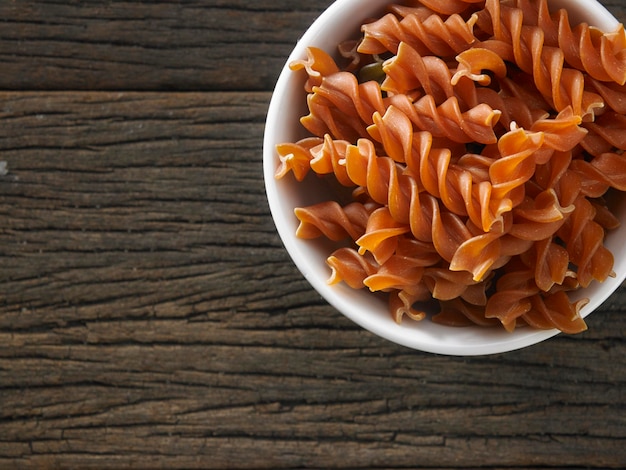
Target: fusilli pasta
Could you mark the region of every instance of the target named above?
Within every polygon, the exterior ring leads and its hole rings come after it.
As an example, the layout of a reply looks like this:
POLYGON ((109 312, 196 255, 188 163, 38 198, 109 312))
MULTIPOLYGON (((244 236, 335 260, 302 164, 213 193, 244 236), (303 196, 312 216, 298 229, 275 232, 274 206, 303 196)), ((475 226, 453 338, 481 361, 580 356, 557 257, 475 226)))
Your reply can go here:
POLYGON ((362 35, 337 46, 347 65, 341 66, 328 52, 309 47, 306 57, 291 64, 292 71, 306 74, 307 113, 300 121, 311 137, 277 146, 279 162, 275 177, 284 179, 290 172, 299 181, 312 176, 329 179, 351 192, 352 201, 345 204, 332 200, 296 209, 299 238, 323 237, 342 243, 326 260, 331 270, 329 283, 345 282, 349 287, 387 294, 392 319, 424 320, 437 302, 438 311, 431 320, 448 325, 501 326, 510 332, 521 326, 575 333, 587 328, 580 314, 586 300, 571 302, 567 293, 613 275, 613 256, 604 245, 605 233, 619 225, 605 197, 610 191, 626 191, 626 36, 623 25, 611 32, 600 32, 586 24, 572 25, 565 10, 551 11, 547 0, 416 0, 407 5, 390 4, 385 14, 362 25, 362 35))

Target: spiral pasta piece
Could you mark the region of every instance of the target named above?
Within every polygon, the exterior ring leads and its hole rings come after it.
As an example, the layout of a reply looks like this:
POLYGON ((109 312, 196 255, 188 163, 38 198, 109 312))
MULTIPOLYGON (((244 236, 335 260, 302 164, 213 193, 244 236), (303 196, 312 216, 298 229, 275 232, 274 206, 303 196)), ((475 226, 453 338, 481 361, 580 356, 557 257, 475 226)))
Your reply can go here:
POLYGON ((467 77, 473 81, 481 85, 490 85, 492 80, 489 71, 499 78, 504 78, 507 74, 507 67, 503 59, 496 53, 489 49, 476 47, 464 51, 457 56, 456 59, 459 65, 455 74, 451 77, 451 82, 454 86, 463 77, 467 77))
POLYGON ((476 84, 468 74, 458 73, 453 63, 449 63, 436 56, 423 56, 416 50, 406 43, 401 43, 395 56, 383 62, 382 67, 385 77, 381 84, 381 89, 393 98, 399 95, 405 95, 414 101, 425 95, 431 97, 437 106, 451 98, 456 98, 459 102, 460 107, 464 110, 478 105, 476 84))
POLYGON ((307 57, 304 59, 296 60, 289 64, 290 69, 295 72, 301 70, 306 72, 308 79, 304 87, 305 91, 311 92, 313 87, 320 85, 324 77, 331 75, 340 71, 340 69, 332 57, 322 49, 315 47, 309 47, 306 49, 307 57))
POLYGON ((543 134, 543 140, 544 156, 535 158, 536 162, 546 161, 553 156, 554 151, 566 152, 572 150, 580 144, 586 138, 588 133, 587 129, 581 127, 582 121, 581 116, 575 114, 570 106, 558 113, 554 118, 545 118, 537 119, 530 127, 530 131, 543 134))
POLYGON ((362 283, 374 292, 379 291, 400 290, 411 289, 411 287, 420 283, 425 269, 420 264, 419 260, 415 261, 410 258, 397 255, 393 255, 380 266, 376 273, 369 275, 362 283))
POLYGON ((354 185, 346 173, 345 160, 345 155, 347 148, 350 144, 347 140, 333 140, 330 135, 326 134, 321 144, 315 146, 310 149, 311 158, 309 161, 309 169, 320 175, 326 175, 330 174, 334 175, 337 180, 341 185, 349 187, 354 185))
POLYGON ((307 104, 309 111, 309 115, 301 117, 301 124, 312 134, 320 137, 326 134, 330 134, 335 139, 353 141, 361 135, 365 134, 366 130, 366 124, 350 115, 346 114, 331 101, 321 94, 319 87, 314 87, 313 92, 308 95, 307 100, 307 104))
POLYGON ((472 237, 462 243, 455 252, 449 267, 451 271, 471 273, 473 280, 477 282, 484 280, 490 274, 491 270, 501 257, 502 251, 500 241, 503 233, 486 233, 472 237))
POLYGON ((564 291, 559 291, 546 296, 535 295, 531 299, 531 307, 529 311, 522 315, 521 320, 538 329, 545 329, 556 328, 566 334, 575 334, 587 330, 587 326, 580 314, 581 309, 589 302, 586 298, 572 303, 564 291))
POLYGON ((406 224, 410 221, 409 213, 412 193, 417 197, 417 189, 412 189, 413 184, 410 177, 403 174, 403 168, 390 158, 378 155, 373 143, 366 139, 359 139, 356 145, 350 145, 346 148, 345 159, 346 172, 351 181, 356 185, 362 187, 375 202, 382 205, 388 205, 392 218, 399 223, 406 224))
POLYGON ((280 144, 275 148, 279 157, 280 164, 275 173, 277 179, 283 178, 287 173, 292 172, 298 181, 302 181, 309 172, 311 165, 311 161, 314 157, 312 153, 312 149, 321 143, 321 139, 314 137, 307 137, 295 143, 284 143, 280 144))
POLYGON ((427 131, 435 137, 445 138, 457 143, 465 143, 476 142, 482 144, 496 143, 498 139, 494 131, 495 126, 500 118, 501 112, 493 109, 487 104, 479 104, 469 110, 462 112, 458 99, 454 97, 448 99, 438 107, 431 95, 426 95, 412 104, 405 95, 397 95, 389 99, 390 104, 382 117, 379 112, 373 115, 374 124, 368 127, 368 132, 375 140, 384 142, 385 131, 389 129, 395 130, 400 124, 400 114, 404 114, 413 125, 415 131, 427 131))
POLYGON ((388 302, 390 312, 392 317, 397 323, 401 323, 402 319, 406 316, 415 321, 420 321, 426 318, 427 314, 425 310, 418 307, 416 309, 416 304, 429 300, 429 291, 421 284, 417 284, 417 289, 414 285, 411 291, 401 290, 395 290, 390 293, 388 302))
POLYGON ((373 208, 360 203, 354 202, 342 207, 336 201, 326 201, 311 206, 296 208, 294 212, 300 223, 296 233, 299 238, 309 239, 318 237, 322 235, 331 240, 338 241, 348 237, 355 241, 364 234, 373 208))
POLYGON ((365 287, 364 280, 378 270, 378 265, 371 257, 360 255, 355 249, 347 247, 342 247, 333 252, 333 254, 327 258, 326 263, 331 269, 331 275, 327 281, 329 285, 333 285, 343 281, 353 289, 360 289, 365 287))
POLYGON ((390 13, 371 23, 362 26, 363 38, 358 47, 358 52, 366 54, 381 54, 386 52, 397 53, 400 44, 407 44, 423 55, 427 54, 442 57, 451 56, 468 48, 476 40, 472 30, 474 18, 466 22, 459 14, 452 14, 444 20, 440 16, 432 14, 432 9, 420 10, 416 13, 410 13, 400 19, 394 14, 390 13))
POLYGON ((359 254, 371 253, 379 264, 384 264, 393 256, 397 248, 398 242, 398 237, 410 231, 408 226, 397 222, 392 216, 387 207, 380 207, 371 214, 367 221, 367 226, 363 235, 356 240, 356 243, 359 247, 359 254))
POLYGON ((516 328, 517 319, 530 311, 532 307, 531 298, 540 293, 540 289, 536 285, 534 281, 534 273, 528 269, 522 269, 508 272, 498 279, 496 283, 496 292, 488 299, 485 311, 485 317, 499 320, 503 326, 508 331, 512 331, 516 328))
POLYGON ((337 139, 353 140, 358 136, 363 134, 366 126, 371 124, 371 116, 373 111, 384 112, 385 107, 379 85, 373 81, 359 84, 357 79, 352 73, 340 70, 332 57, 324 51, 318 48, 307 48, 307 58, 294 61, 290 64, 290 68, 295 71, 303 70, 307 73, 308 79, 304 87, 308 94, 307 103, 309 114, 301 118, 302 125, 312 134, 321 138, 328 133, 337 139))
POLYGON ((550 290, 555 284, 561 285, 570 272, 569 267, 570 257, 566 249, 558 244, 554 243, 553 238, 550 237, 543 240, 537 241, 534 245, 534 255, 532 263, 535 267, 534 280, 539 289, 546 292, 550 290))
POLYGON ((478 284, 468 272, 455 272, 445 268, 430 267, 426 269, 423 274, 425 284, 429 290, 433 298, 445 301, 455 299, 463 296, 469 288, 478 284))
POLYGON ((416 50, 406 43, 401 43, 396 55, 383 63, 383 70, 386 76, 381 86, 382 90, 395 94, 409 94, 420 93, 432 96, 438 104, 451 97, 455 96, 455 89, 451 82, 452 74, 447 63, 438 56, 423 56, 416 50))
MULTIPOLYGON (((365 126, 371 124, 372 114, 376 112, 384 112, 385 107, 379 85, 372 80, 359 85, 356 77, 350 72, 338 72, 325 77, 319 86, 314 86, 308 100, 309 107, 311 111, 309 115, 302 118, 303 126, 318 136, 328 131, 321 132, 317 130, 320 126, 318 122, 320 116, 331 115, 333 121, 325 122, 327 130, 331 130, 337 125, 332 122, 343 121, 354 122, 353 126, 360 136, 364 133, 365 126), (325 113, 320 112, 320 107, 326 107, 329 111, 325 113)), ((335 130, 334 137, 340 138, 335 130)))
POLYGON ((375 272, 370 272, 363 282, 372 292, 393 290, 404 291, 408 293, 423 293, 423 289, 419 288, 425 268, 439 263, 441 258, 432 245, 420 242, 400 235, 395 241, 395 252, 381 264, 375 272))

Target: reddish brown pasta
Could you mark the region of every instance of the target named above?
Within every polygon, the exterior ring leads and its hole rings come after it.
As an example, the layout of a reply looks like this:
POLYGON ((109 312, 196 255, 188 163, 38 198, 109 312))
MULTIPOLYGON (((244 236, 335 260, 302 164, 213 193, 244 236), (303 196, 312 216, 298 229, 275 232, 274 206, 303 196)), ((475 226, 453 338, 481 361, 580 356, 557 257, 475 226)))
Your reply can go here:
POLYGON ((526 0, 516 0, 515 4, 523 13, 525 23, 540 28, 544 35, 544 43, 549 46, 560 48, 563 52, 565 61, 572 67, 586 72, 594 79, 607 82, 614 82, 624 86, 626 82, 626 64, 623 60, 626 48, 626 38, 622 24, 615 31, 599 34, 597 30, 584 23, 572 27, 568 17, 567 10, 561 9, 554 13, 549 12, 547 0, 530 1, 526 0))
POLYGON ((539 93, 557 112, 571 106, 575 113, 590 120, 602 104, 598 96, 586 90, 584 86, 585 78, 582 70, 566 66, 564 52, 560 47, 552 46, 544 41, 544 31, 538 26, 532 27, 525 19, 524 11, 499 0, 486 0, 484 9, 478 17, 477 28, 490 35, 489 39, 480 42, 480 47, 494 50, 506 61, 514 64, 531 77, 539 93))
POLYGON ((364 234, 370 217, 372 212, 372 208, 357 202, 354 202, 342 207, 335 201, 327 201, 309 207, 297 208, 295 212, 296 217, 301 221, 296 233, 298 237, 307 239, 316 238, 323 235, 331 240, 338 241, 348 237, 355 241, 364 234))
POLYGON ((425 7, 407 13, 401 18, 391 13, 386 15, 374 22, 363 26, 364 37, 356 49, 363 54, 381 54, 387 52, 397 53, 399 45, 407 44, 414 48, 422 54, 433 54, 439 56, 451 55, 465 50, 474 40, 472 25, 467 23, 459 14, 453 14, 445 19, 435 14, 429 8, 425 7))
POLYGON ((276 177, 280 178, 292 171, 294 176, 298 181, 302 181, 308 173, 311 167, 311 161, 314 157, 312 153, 312 149, 319 146, 323 139, 315 137, 309 137, 301 140, 295 143, 286 143, 278 145, 276 149, 280 159, 280 166, 276 173, 276 177))
POLYGON ((333 271, 328 282, 334 284, 343 281, 351 287, 355 289, 359 289, 365 287, 364 281, 367 277, 376 273, 379 267, 375 261, 369 256, 360 255, 357 251, 352 248, 343 247, 337 250, 327 259, 327 263, 333 271))
POLYGON ((587 300, 571 302, 567 293, 613 276, 613 256, 604 245, 606 233, 620 225, 605 197, 609 191, 626 191, 626 36, 623 25, 611 32, 598 32, 586 24, 572 25, 565 10, 551 11, 547 0, 413 0, 410 5, 390 4, 384 15, 363 25, 362 36, 338 45, 339 55, 348 63, 341 65, 327 52, 311 47, 306 58, 291 63, 292 71, 306 74, 307 114, 300 121, 311 137, 276 147, 280 162, 275 177, 325 177, 352 192, 353 201, 346 204, 331 201, 296 209, 301 239, 323 237, 342 243, 328 258, 331 284, 343 282, 355 289, 363 288, 388 296, 390 314, 395 321, 427 319, 447 325, 501 326, 510 332, 521 326, 575 333, 587 328, 579 312, 587 300), (431 316, 433 301, 439 304, 438 312, 431 316))

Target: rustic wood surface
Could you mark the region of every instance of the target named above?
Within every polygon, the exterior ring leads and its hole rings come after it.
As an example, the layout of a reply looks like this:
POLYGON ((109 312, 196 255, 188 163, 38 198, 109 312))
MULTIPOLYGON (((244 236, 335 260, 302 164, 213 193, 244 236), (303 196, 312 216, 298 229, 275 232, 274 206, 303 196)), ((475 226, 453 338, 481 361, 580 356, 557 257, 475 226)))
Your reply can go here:
MULTIPOLYGON (((25 0, 0 2, 0 160, 7 163, 0 180, 0 469, 8 468, 547 468, 617 468, 626 466, 626 290, 618 291, 589 321, 589 331, 577 336, 562 336, 515 353, 461 359, 422 353, 391 344, 359 328, 326 304, 308 285, 284 251, 269 214, 262 181, 261 150, 265 114, 275 80, 294 42, 331 0, 85 1, 66 2, 25 0)), ((622 0, 602 2, 622 21, 626 21, 626 7, 622 0)))

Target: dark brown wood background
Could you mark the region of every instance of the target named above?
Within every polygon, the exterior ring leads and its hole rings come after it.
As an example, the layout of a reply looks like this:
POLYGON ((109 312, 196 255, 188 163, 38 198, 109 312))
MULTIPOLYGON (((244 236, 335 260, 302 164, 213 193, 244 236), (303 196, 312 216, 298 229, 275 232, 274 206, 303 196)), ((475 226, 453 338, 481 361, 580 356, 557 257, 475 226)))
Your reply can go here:
MULTIPOLYGON (((475 358, 444 357, 410 350, 382 340, 352 324, 320 299, 294 267, 275 232, 264 195, 261 148, 265 114, 275 80, 294 43, 331 0, 59 1, 0 1, 0 156, 8 171, 0 181, 0 468, 411 468, 614 468, 626 466, 626 290, 619 291, 589 321, 589 332, 571 337, 562 336, 518 352, 475 358)), ((603 0, 620 21, 626 21, 624 0, 603 0)))

